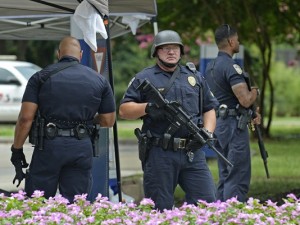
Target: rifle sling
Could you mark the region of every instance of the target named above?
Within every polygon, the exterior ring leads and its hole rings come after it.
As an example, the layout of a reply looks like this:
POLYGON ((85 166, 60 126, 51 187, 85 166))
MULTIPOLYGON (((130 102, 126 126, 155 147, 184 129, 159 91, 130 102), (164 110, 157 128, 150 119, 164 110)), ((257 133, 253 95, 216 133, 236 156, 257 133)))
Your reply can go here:
MULTIPOLYGON (((80 62, 77 61, 71 61, 73 62, 68 62, 62 63, 54 70, 50 72, 42 77, 41 78, 39 83, 39 87, 38 88, 40 92, 41 87, 50 77, 51 76, 59 72, 60 71, 77 64, 80 62)), ((40 114, 39 110, 39 108, 37 113, 40 114)))
POLYGON ((172 76, 167 85, 161 93, 164 97, 165 95, 170 89, 176 78, 180 76, 180 69, 179 64, 173 73, 172 76))
POLYGON ((57 68, 44 76, 41 78, 41 82, 39 87, 40 89, 41 85, 45 83, 48 78, 51 78, 49 77, 59 72, 60 71, 65 69, 73 65, 78 64, 78 61, 73 61, 71 62, 61 63, 61 65, 57 68))

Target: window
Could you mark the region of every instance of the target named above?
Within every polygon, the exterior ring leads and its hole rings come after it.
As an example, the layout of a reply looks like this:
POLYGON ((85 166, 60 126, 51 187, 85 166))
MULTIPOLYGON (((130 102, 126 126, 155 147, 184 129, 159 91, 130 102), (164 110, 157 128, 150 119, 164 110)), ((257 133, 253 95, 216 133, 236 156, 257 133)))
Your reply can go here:
POLYGON ((9 84, 9 81, 12 80, 16 80, 16 78, 12 73, 5 69, 1 68, 0 69, 0 84, 9 84))

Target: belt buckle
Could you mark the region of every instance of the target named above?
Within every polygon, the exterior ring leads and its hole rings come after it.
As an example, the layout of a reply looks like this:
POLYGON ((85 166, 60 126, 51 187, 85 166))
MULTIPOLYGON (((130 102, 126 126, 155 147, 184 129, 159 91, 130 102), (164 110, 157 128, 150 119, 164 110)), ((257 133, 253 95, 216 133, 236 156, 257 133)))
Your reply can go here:
POLYGON ((182 137, 179 142, 178 148, 180 149, 184 149, 186 145, 186 139, 182 139, 182 137))

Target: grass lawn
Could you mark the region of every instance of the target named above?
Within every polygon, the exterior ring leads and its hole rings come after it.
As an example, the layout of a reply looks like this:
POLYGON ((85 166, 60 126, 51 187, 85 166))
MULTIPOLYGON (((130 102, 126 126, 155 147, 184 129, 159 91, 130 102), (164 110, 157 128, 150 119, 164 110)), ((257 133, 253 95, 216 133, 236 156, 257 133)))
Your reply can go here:
MULTIPOLYGON (((292 192, 298 196, 300 196, 300 138, 300 118, 276 118, 272 124, 271 131, 271 136, 275 138, 264 140, 265 147, 268 153, 268 167, 270 178, 267 179, 263 163, 257 142, 257 139, 251 138, 251 150, 252 156, 251 160, 252 168, 252 176, 250 190, 248 196, 259 199, 263 202, 270 198, 275 202, 282 203, 282 198, 287 196, 285 194, 292 192)), ((218 171, 216 159, 209 159, 208 163, 216 183, 218 180, 218 171)), ((178 187, 176 191, 177 201, 180 203, 184 197, 183 191, 178 187)))
MULTIPOLYGON (((250 190, 248 196, 256 198, 261 200, 261 202, 265 202, 268 198, 275 202, 282 203, 282 198, 287 196, 285 194, 293 192, 295 195, 300 196, 300 167, 299 163, 300 159, 300 139, 287 139, 285 140, 266 140, 264 143, 269 155, 268 160, 268 167, 270 178, 267 179, 263 163, 257 143, 255 140, 251 140, 252 164, 252 176, 250 190)), ((208 164, 216 183, 218 180, 218 172, 217 161, 214 159, 209 159, 208 164)), ((184 198, 184 194, 180 187, 177 187, 176 192, 176 201, 180 204, 184 198)))

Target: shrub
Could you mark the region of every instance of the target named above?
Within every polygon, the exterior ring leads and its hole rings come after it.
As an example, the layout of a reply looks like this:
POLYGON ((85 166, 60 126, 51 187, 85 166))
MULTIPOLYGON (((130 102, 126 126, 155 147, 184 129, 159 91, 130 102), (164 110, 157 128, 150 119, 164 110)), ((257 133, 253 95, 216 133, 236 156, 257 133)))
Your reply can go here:
POLYGON ((281 206, 271 201, 266 201, 263 205, 256 199, 250 198, 247 203, 242 203, 233 198, 225 202, 208 203, 204 201, 199 201, 197 206, 185 204, 172 210, 165 210, 161 212, 153 209, 154 205, 153 201, 149 199, 143 199, 139 205, 132 203, 112 203, 105 197, 99 195, 93 203, 86 200, 87 195, 81 195, 75 196, 75 200, 73 204, 69 204, 68 200, 59 195, 49 199, 45 199, 42 192, 38 191, 34 192, 32 198, 26 198, 24 191, 20 191, 11 195, 11 197, 7 197, 3 194, 0 194, 0 224, 62 224, 66 225, 76 224, 80 225, 87 224, 101 224, 105 225, 112 224, 194 224, 299 224, 300 220, 300 200, 293 194, 289 194, 281 206))

